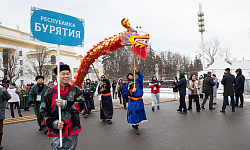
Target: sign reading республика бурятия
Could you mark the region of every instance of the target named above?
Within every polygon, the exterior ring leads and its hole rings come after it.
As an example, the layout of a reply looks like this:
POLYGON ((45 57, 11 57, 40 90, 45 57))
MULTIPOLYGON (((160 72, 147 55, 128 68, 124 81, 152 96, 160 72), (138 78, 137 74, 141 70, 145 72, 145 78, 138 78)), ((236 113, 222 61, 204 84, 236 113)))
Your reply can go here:
POLYGON ((47 10, 42 9, 35 7, 31 7, 31 18, 30 22, 31 34, 31 40, 38 41, 55 44, 61 45, 74 46, 78 46, 83 47, 84 43, 84 27, 85 23, 84 19, 77 18, 67 15, 47 10))

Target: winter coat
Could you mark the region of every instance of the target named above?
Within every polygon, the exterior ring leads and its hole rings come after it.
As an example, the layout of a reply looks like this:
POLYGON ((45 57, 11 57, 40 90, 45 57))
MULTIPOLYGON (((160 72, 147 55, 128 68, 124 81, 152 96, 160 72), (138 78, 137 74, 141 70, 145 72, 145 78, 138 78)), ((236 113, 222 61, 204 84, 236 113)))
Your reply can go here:
POLYGON ((213 87, 215 84, 213 81, 213 80, 211 76, 207 76, 204 78, 203 85, 203 93, 208 94, 213 94, 213 87))
POLYGON ((151 80, 149 84, 149 88, 151 88, 151 94, 155 94, 160 93, 161 84, 159 82, 157 86, 154 85, 158 82, 154 81, 151 80))
POLYGON ((126 84, 127 83, 121 83, 118 90, 118 94, 120 94, 124 97, 125 97, 123 93, 124 88, 126 84))
POLYGON ((179 93, 186 94, 186 86, 187 82, 184 76, 179 78, 181 79, 177 82, 175 82, 175 85, 178 87, 179 93))
POLYGON ((224 75, 223 74, 223 78, 221 82, 223 86, 224 84, 224 91, 223 96, 234 96, 234 88, 235 80, 235 76, 229 73, 228 73, 224 75))
POLYGON ((203 93, 203 80, 205 79, 201 78, 203 79, 199 79, 200 85, 201 83, 201 89, 200 87, 199 91, 200 89, 199 94, 201 94, 203 93))
POLYGON ((244 88, 245 78, 243 74, 242 76, 242 70, 240 69, 238 69, 235 71, 240 73, 236 76, 236 79, 234 87, 235 89, 235 93, 244 93, 244 88))
MULTIPOLYGON (((118 92, 120 86, 119 82, 116 87, 115 92, 118 92)), ((119 93, 118 94, 119 96, 119 93)))
POLYGON ((213 81, 215 84, 213 87, 213 97, 217 97, 217 84, 218 80, 217 77, 214 77, 213 81))
POLYGON ((191 95, 199 95, 199 91, 201 90, 199 90, 201 86, 201 84, 198 80, 192 81, 193 80, 188 80, 187 82, 188 94, 191 95), (192 90, 193 86, 195 90, 192 90))
POLYGON ((3 93, 2 88, 0 88, 0 120, 6 119, 5 118, 5 108, 4 101, 9 101, 7 100, 11 99, 11 96, 6 89, 5 93, 4 91, 3 93))
POLYGON ((20 100, 18 93, 19 94, 20 94, 20 90, 11 85, 7 90, 10 95, 11 95, 11 99, 7 102, 19 102, 20 100))
POLYGON ((116 90, 117 82, 114 82, 113 80, 112 85, 112 90, 115 91, 116 90))

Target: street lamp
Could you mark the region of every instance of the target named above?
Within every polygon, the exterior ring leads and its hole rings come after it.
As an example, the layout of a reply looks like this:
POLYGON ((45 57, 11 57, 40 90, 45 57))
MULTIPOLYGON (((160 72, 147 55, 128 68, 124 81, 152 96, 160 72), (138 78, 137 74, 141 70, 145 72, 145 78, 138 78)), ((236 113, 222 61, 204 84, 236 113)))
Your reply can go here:
POLYGON ((205 63, 204 48, 203 33, 205 31, 205 27, 203 26, 205 26, 204 19, 204 12, 202 10, 202 5, 200 2, 199 6, 198 19, 199 32, 201 32, 201 44, 202 52, 202 56, 203 70, 205 70, 205 63))

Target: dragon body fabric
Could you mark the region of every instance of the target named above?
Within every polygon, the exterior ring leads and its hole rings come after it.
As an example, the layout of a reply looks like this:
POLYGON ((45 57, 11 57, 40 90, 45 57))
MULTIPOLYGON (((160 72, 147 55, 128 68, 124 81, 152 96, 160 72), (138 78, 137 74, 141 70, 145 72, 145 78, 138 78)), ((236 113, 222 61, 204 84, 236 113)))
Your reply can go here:
POLYGON ((76 74, 72 82, 73 85, 77 85, 78 87, 82 88, 82 84, 86 75, 88 74, 88 71, 90 67, 95 61, 98 58, 104 54, 114 51, 120 48, 120 49, 125 47, 123 46, 131 46, 131 50, 134 51, 134 54, 146 60, 148 43, 150 36, 146 33, 138 30, 134 30, 130 25, 127 18, 127 21, 124 17, 121 22, 121 24, 128 30, 119 34, 109 38, 99 43, 90 50, 87 53, 82 59, 80 65, 76 74))

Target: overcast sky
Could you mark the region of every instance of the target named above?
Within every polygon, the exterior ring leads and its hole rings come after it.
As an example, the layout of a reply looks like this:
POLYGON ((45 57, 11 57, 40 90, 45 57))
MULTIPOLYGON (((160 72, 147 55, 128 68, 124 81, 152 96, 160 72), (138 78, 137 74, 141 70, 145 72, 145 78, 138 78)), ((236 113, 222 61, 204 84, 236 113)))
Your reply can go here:
POLYGON ((197 14, 199 10, 199 3, 202 3, 203 10, 205 14, 205 25, 204 40, 207 41, 212 38, 217 38, 220 42, 221 48, 228 48, 232 55, 239 60, 243 58, 250 60, 250 0, 242 0, 238 1, 234 0, 0 0, 0 20, 3 26, 16 29, 16 25, 19 25, 21 31, 30 33, 30 6, 40 7, 41 8, 58 12, 85 19, 85 47, 76 51, 83 55, 95 45, 106 38, 107 38, 126 30, 120 25, 120 20, 124 17, 129 19, 132 27, 141 26, 143 30, 150 34, 150 43, 153 49, 160 51, 170 50, 176 52, 188 54, 190 57, 194 57, 195 53, 198 49, 201 42, 200 35, 198 28, 197 14))

